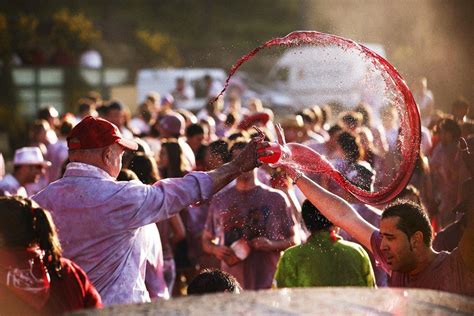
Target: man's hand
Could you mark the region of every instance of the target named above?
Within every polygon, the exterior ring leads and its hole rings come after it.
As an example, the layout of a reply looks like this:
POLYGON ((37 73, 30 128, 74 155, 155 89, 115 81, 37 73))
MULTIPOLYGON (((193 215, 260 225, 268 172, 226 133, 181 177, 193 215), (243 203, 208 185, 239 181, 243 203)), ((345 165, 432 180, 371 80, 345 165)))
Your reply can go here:
POLYGON ((235 255, 234 251, 230 248, 225 246, 215 246, 213 249, 213 253, 216 258, 222 261, 226 260, 229 257, 235 256, 235 255))
POLYGON ((224 261, 228 266, 232 266, 236 264, 241 261, 236 255, 234 251, 230 248, 225 246, 216 246, 213 251, 213 253, 220 261, 224 261))
POLYGON ((254 128, 259 132, 258 136, 253 138, 234 160, 212 171, 208 172, 208 174, 211 178, 213 183, 213 192, 216 192, 233 180, 238 177, 241 173, 250 171, 262 164, 258 159, 259 157, 270 156, 272 152, 264 149, 269 147, 268 142, 264 141, 264 135, 258 128, 254 128))
POLYGON ((250 171, 259 166, 263 163, 258 159, 261 157, 270 156, 273 152, 266 150, 261 150, 269 147, 268 142, 264 141, 264 135, 262 131, 256 127, 253 128, 258 131, 258 136, 253 138, 241 152, 232 162, 238 167, 240 172, 245 172, 250 171))
POLYGON ((250 242, 251 247, 257 250, 266 251, 271 251, 275 248, 272 241, 264 237, 259 237, 252 239, 250 242))

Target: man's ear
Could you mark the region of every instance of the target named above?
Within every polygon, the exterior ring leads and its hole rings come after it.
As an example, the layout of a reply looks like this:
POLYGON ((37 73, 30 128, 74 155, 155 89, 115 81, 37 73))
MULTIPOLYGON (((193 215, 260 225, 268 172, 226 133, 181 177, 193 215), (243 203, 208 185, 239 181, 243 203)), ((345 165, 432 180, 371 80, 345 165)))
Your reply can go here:
POLYGON ((102 161, 105 165, 109 165, 111 163, 109 163, 111 159, 112 151, 111 146, 109 146, 105 148, 104 149, 102 152, 102 161))
POLYGON ((412 235, 410 239, 411 247, 414 248, 418 248, 422 245, 424 244, 423 234, 421 231, 417 231, 412 235))

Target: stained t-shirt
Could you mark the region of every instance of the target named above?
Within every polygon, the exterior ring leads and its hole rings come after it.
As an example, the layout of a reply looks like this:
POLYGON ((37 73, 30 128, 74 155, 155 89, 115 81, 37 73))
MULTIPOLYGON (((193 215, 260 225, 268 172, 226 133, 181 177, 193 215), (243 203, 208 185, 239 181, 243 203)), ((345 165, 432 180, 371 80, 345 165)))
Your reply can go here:
POLYGON ((26 301, 9 290, 4 284, 0 283, 0 315, 59 315, 63 313, 86 308, 95 308, 102 307, 101 298, 97 291, 91 283, 83 270, 73 262, 65 258, 61 258, 61 279, 54 275, 51 276, 51 282, 49 290, 48 298, 44 306, 39 310, 32 307, 31 301, 26 301))
MULTIPOLYGON (((212 237, 218 239, 218 244, 228 246, 242 238, 249 240, 259 237, 265 237, 271 240, 283 240, 292 236, 294 225, 288 200, 282 193, 262 184, 258 184, 255 188, 245 191, 240 191, 234 186, 218 194, 212 199, 205 229, 209 232, 212 237)), ((244 289, 263 289, 271 287, 273 278, 280 255, 280 251, 264 251, 252 250, 246 259, 230 267, 222 262, 221 269, 235 276, 244 289)))
POLYGON ((391 287, 416 288, 430 289, 443 291, 470 296, 474 296, 474 272, 468 270, 457 247, 452 253, 444 251, 439 253, 430 265, 416 275, 412 275, 406 273, 391 271, 385 257, 380 248, 382 236, 377 229, 371 236, 371 245, 376 261, 380 263, 385 270, 390 274, 389 284, 391 287))

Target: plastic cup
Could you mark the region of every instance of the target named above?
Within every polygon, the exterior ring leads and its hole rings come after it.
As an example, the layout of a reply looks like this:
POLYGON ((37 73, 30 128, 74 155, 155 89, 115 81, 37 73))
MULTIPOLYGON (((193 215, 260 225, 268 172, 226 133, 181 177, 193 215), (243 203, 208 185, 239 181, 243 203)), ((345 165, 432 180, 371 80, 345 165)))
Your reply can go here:
POLYGON ((261 162, 269 164, 274 164, 278 162, 282 154, 282 149, 279 143, 270 143, 270 147, 264 148, 259 149, 258 152, 263 152, 261 151, 269 150, 273 152, 273 154, 269 156, 261 157, 259 159, 261 162))

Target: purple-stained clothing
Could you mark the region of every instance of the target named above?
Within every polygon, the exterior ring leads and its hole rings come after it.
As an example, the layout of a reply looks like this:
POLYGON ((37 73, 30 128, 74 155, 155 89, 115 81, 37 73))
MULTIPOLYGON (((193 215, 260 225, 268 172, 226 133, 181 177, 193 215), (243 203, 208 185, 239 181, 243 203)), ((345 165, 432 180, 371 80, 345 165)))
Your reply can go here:
POLYGON ((170 293, 164 275, 164 262, 162 245, 159 232, 155 223, 142 227, 143 233, 148 241, 147 261, 146 266, 145 284, 148 292, 151 299, 157 298, 166 299, 170 299, 170 293))
POLYGON ((9 174, 8 174, 1 180, 0 181, 0 196, 4 195, 7 196, 13 196, 15 195, 23 197, 28 197, 27 191, 26 191, 25 187, 23 187, 13 175, 9 174))
MULTIPOLYGON (((293 229, 294 225, 288 200, 281 192, 259 183, 257 186, 249 190, 241 191, 234 186, 214 196, 211 202, 206 226, 206 230, 213 238, 218 239, 218 244, 228 246, 241 239, 251 240, 258 237, 264 237, 271 240, 284 240, 290 238, 294 233, 293 229)), ((273 278, 280 255, 280 251, 267 251, 251 250, 249 256, 244 260, 232 266, 228 266, 225 262, 221 262, 221 269, 235 276, 244 289, 250 289, 254 290, 271 288, 273 278)))
POLYGON ((390 274, 389 286, 393 287, 414 288, 430 289, 443 291, 470 296, 474 296, 474 272, 468 270, 457 247, 452 253, 446 251, 440 252, 432 262, 422 271, 414 276, 407 273, 393 271, 392 272, 380 247, 382 240, 382 236, 379 230, 375 230, 371 237, 371 245, 376 261, 380 263, 383 268, 390 274))
POLYGON ((149 245, 143 226, 166 219, 177 213, 186 206, 198 201, 208 199, 212 192, 212 180, 208 174, 196 172, 189 174, 183 178, 161 180, 153 185, 145 185, 137 181, 117 181, 102 169, 86 164, 73 162, 68 164, 64 177, 53 183, 33 197, 38 204, 51 211, 59 233, 59 237, 64 250, 64 255, 75 261, 85 270, 102 297, 105 305, 150 301, 145 285, 145 275, 148 245, 149 245))

